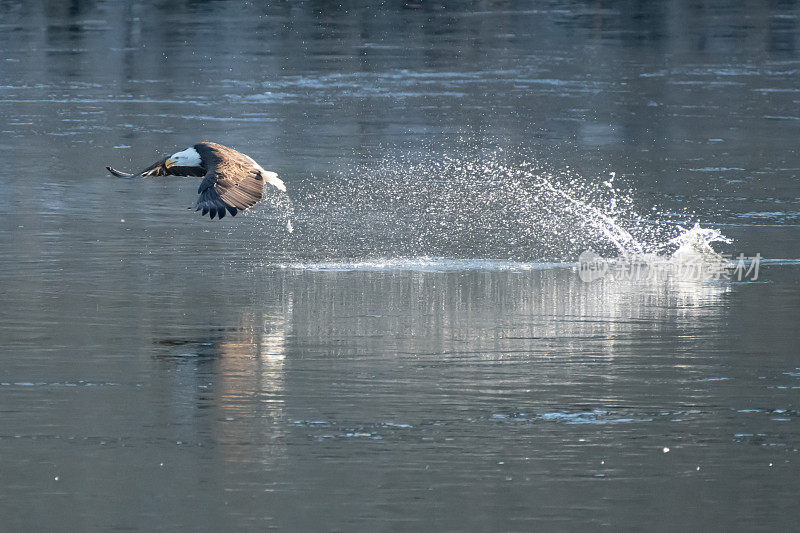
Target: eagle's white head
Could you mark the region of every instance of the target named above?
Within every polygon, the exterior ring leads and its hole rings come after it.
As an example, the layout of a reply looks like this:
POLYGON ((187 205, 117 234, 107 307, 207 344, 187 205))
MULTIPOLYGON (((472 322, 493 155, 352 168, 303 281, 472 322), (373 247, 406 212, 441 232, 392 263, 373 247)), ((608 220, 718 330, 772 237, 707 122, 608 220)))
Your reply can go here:
POLYGON ((172 166, 187 167, 200 167, 202 162, 200 155, 195 148, 191 147, 185 150, 175 153, 166 160, 165 164, 167 168, 172 166))

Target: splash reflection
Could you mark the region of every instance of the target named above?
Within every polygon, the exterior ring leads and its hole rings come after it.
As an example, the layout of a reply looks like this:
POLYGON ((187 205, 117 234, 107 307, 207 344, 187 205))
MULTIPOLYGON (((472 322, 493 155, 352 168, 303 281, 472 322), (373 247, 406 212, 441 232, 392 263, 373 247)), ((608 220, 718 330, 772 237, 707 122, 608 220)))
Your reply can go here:
POLYGON ((702 403, 709 390, 687 387, 694 379, 718 375, 720 362, 697 355, 697 344, 716 334, 727 313, 724 301, 731 286, 714 282, 685 283, 674 279, 634 282, 603 280, 585 284, 572 269, 558 268, 550 270, 438 272, 309 271, 296 276, 293 337, 288 350, 289 365, 303 365, 296 358, 313 356, 324 368, 324 375, 292 380, 287 395, 287 413, 314 437, 336 434, 331 428, 338 427, 389 439, 386 422, 418 425, 422 419, 461 419, 470 412, 473 420, 486 419, 505 411, 537 414, 586 408, 610 411, 623 407, 633 410, 624 417, 649 421, 654 394, 670 398, 662 403, 702 403), (414 401, 413 418, 395 419, 398 407, 414 401), (677 371, 672 380, 657 385, 650 381, 677 371), (328 427, 314 429, 313 421, 327 421, 328 427), (669 341, 669 353, 663 351, 665 339, 669 341))

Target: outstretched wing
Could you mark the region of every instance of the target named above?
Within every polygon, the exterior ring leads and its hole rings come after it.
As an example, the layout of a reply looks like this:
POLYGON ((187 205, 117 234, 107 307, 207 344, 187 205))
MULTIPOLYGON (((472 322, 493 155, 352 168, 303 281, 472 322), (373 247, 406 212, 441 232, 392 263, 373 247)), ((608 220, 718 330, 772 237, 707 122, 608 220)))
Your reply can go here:
POLYGON ((205 170, 199 167, 166 166, 167 156, 140 172, 133 174, 123 172, 110 167, 106 167, 109 172, 116 177, 125 178, 154 177, 169 176, 167 175, 178 176, 195 176, 197 177, 205 175, 205 170))
POLYGON ((202 216, 209 212, 211 220, 216 216, 221 220, 226 214, 226 210, 234 217, 239 210, 243 210, 253 206, 264 197, 265 180, 262 171, 246 161, 230 160, 223 160, 211 165, 198 189, 199 197, 196 204, 196 210, 202 210, 202 216))
POLYGON ((166 157, 160 160, 143 170, 135 174, 132 174, 119 171, 110 167, 106 167, 111 174, 117 177, 127 178, 140 177, 163 176, 169 175, 169 170, 165 165, 167 159, 166 157))

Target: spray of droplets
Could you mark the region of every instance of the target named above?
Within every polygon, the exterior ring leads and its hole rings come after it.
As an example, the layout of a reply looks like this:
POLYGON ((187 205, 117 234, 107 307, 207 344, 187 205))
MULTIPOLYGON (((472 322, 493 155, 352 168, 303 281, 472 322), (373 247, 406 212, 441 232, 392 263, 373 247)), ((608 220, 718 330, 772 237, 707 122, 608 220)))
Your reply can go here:
POLYGON ((275 217, 283 217, 282 225, 295 233, 283 232, 281 243, 262 241, 266 247, 281 246, 283 257, 305 260, 356 259, 406 257, 488 258, 530 261, 573 261, 587 248, 609 258, 672 253, 684 244, 680 237, 687 231, 666 217, 660 217, 651 206, 637 206, 636 196, 624 179, 607 170, 590 177, 565 168, 554 168, 529 151, 481 147, 456 154, 434 150, 412 152, 393 150, 363 158, 361 163, 345 163, 324 174, 291 179, 291 202, 282 196, 273 200, 273 217, 265 223, 276 224, 275 217))

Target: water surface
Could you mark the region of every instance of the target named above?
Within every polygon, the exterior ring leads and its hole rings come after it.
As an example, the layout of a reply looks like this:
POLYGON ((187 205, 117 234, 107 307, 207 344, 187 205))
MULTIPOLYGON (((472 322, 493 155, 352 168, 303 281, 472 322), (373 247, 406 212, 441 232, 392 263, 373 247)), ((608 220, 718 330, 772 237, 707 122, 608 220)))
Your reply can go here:
POLYGON ((788 529, 795 526, 799 454, 800 189, 797 184, 798 92, 797 3, 700 2, 651 5, 551 2, 531 7, 510 2, 391 4, 378 7, 312 2, 274 6, 89 2, 0 4, 0 152, 6 215, 0 222, 0 480, 0 514, 9 529, 384 530, 788 529), (652 245, 697 221, 732 238, 717 251, 766 257, 757 281, 582 282, 573 267, 584 247, 615 255, 615 247, 573 210, 537 192, 543 175, 569 194, 616 216, 617 223, 652 245), (287 234, 275 197, 246 215, 212 222, 190 211, 198 182, 191 179, 124 181, 105 176, 104 165, 135 169, 206 138, 237 147, 282 176, 292 197, 296 232, 287 234))

